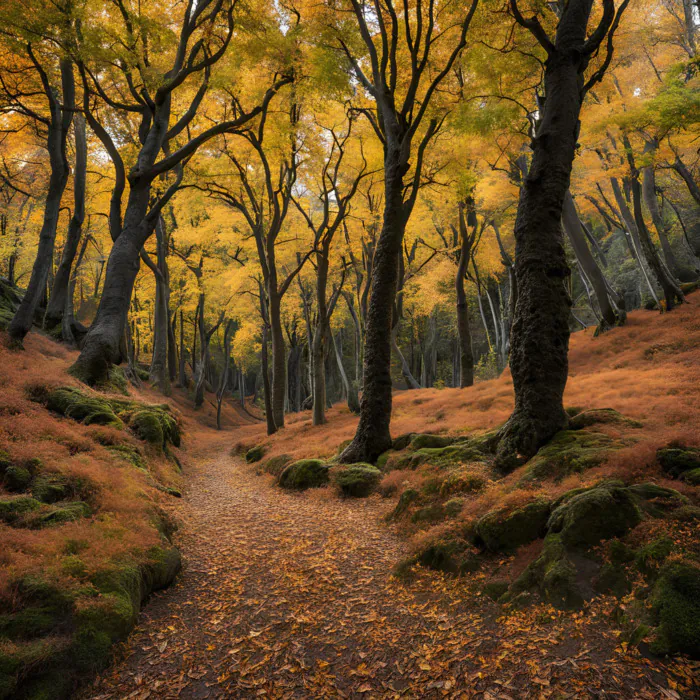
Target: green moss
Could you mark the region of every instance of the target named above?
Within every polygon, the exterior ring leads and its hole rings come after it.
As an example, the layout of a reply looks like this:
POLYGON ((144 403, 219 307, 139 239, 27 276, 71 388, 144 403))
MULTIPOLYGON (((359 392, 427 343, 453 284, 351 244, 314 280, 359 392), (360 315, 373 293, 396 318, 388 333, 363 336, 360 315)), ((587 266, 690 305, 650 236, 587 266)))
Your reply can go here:
POLYGON ((677 478, 685 472, 697 469, 700 469, 700 448, 681 446, 678 445, 662 448, 657 451, 657 458, 662 468, 670 475, 677 478))
POLYGON ((414 468, 422 464, 430 464, 442 468, 471 462, 482 461, 484 458, 482 454, 469 444, 464 443, 432 448, 422 448, 412 453, 411 462, 411 467, 414 468))
POLYGON ((72 490, 67 478, 57 474, 41 474, 34 479, 31 485, 31 493, 34 498, 44 503, 51 504, 68 497, 72 490))
POLYGON ((274 456, 265 461, 262 466, 263 471, 278 477, 287 465, 289 465, 292 461, 292 457, 286 454, 274 456))
POLYGON ((663 537, 646 544, 636 554, 635 561, 638 569, 647 576, 651 576, 656 574, 663 563, 670 555, 673 550, 674 544, 672 539, 668 537, 663 537))
POLYGON ((465 502, 463 498, 456 497, 449 500, 444 503, 444 510, 447 517, 453 518, 458 516, 461 512, 463 508, 465 502))
POLYGON ((366 497, 375 489, 381 478, 382 474, 380 470, 373 466, 368 464, 355 464, 344 468, 334 473, 334 481, 340 489, 343 495, 351 497, 366 497))
POLYGON ((393 440, 392 445, 392 450, 396 451, 400 451, 406 449, 409 445, 414 436, 414 433, 408 433, 399 436, 393 440))
POLYGON ((662 569, 654 589, 651 600, 652 610, 658 625, 656 640, 650 645, 653 652, 659 654, 684 653, 696 659, 700 659, 700 570, 697 566, 687 562, 673 562, 662 569))
POLYGON ((262 445, 259 445, 254 447, 247 451, 245 455, 245 459, 247 463, 254 463, 260 461, 266 452, 266 448, 262 445))
POLYGON ((31 639, 48 634, 57 630, 61 624, 65 622, 66 616, 58 613, 50 608, 29 606, 14 613, 0 615, 0 635, 14 641, 26 639, 31 639))
POLYGON ((582 472, 600 464, 611 450, 618 449, 624 446, 621 442, 614 440, 606 434, 585 430, 567 430, 560 432, 546 445, 526 464, 524 480, 535 480, 552 479, 558 481, 571 474, 582 472))
POLYGON ((120 428, 122 424, 107 399, 92 394, 88 395, 73 387, 61 387, 49 391, 46 400, 47 408, 55 412, 80 422, 86 425, 94 424, 113 425, 120 428))
POLYGON ((61 571, 67 575, 76 578, 83 578, 87 572, 87 566, 81 558, 75 554, 69 554, 63 558, 61 562, 61 571))
POLYGON ((486 583, 482 589, 482 593, 493 600, 498 601, 507 591, 509 587, 508 581, 502 580, 495 580, 486 583))
POLYGON ((610 593, 616 597, 621 598, 628 594, 631 590, 631 585, 628 579, 624 568, 617 564, 609 563, 605 563, 601 568, 597 576, 593 581, 593 586, 597 593, 610 593))
POLYGON ((450 473, 442 482, 440 489, 440 493, 442 497, 447 497, 453 494, 466 493, 474 493, 482 491, 486 485, 486 479, 481 475, 466 469, 461 470, 456 470, 450 473))
POLYGON ((44 526, 52 526, 74 521, 84 517, 89 517, 91 514, 91 509, 87 503, 80 501, 74 501, 61 504, 53 507, 47 512, 41 516, 39 525, 44 526))
POLYGON ((147 470, 147 464, 138 448, 128 444, 120 444, 107 447, 108 451, 120 458, 126 461, 136 468, 143 470, 147 470))
POLYGON ((692 485, 696 486, 700 486, 700 468, 685 471, 683 475, 683 480, 692 485))
POLYGON ((385 470, 389 459, 391 455, 391 451, 386 451, 380 455, 377 459, 376 464, 377 468, 381 470, 385 470))
POLYGON ((313 459, 308 459, 295 462, 287 466, 280 475, 278 484, 284 488, 304 490, 304 489, 320 487, 328 483, 330 479, 329 470, 329 466, 321 460, 313 459))
POLYGON ((125 373, 123 369, 117 366, 112 366, 109 371, 108 375, 108 379, 106 383, 102 388, 105 390, 111 390, 116 393, 120 393, 124 395, 128 395, 128 381, 125 373))
POLYGON ((433 524, 445 518, 445 511, 442 505, 438 503, 433 503, 417 510, 412 514, 411 519, 412 523, 427 524, 433 524))
POLYGON ((424 448, 443 448, 452 445, 456 439, 452 437, 430 434, 419 434, 411 437, 410 446, 413 451, 424 448))
POLYGON ((18 497, 10 499, 0 499, 0 520, 9 524, 13 524, 30 514, 41 509, 41 503, 30 497, 18 497))
POLYGON ((668 513, 688 503, 688 499, 677 491, 651 483, 644 483, 635 485, 628 487, 628 491, 634 498, 643 511, 654 517, 663 517, 668 513))
POLYGON ((693 522, 700 521, 700 507, 689 505, 683 506, 673 512, 671 517, 675 520, 682 522, 693 522))
POLYGON ((614 424, 637 428, 643 427, 643 423, 627 418, 615 410, 610 408, 603 409, 593 409, 580 412, 571 418, 569 425, 570 430, 580 430, 596 424, 614 424))
POLYGON ((429 569, 446 573, 458 575, 478 569, 478 561, 468 542, 458 538, 436 540, 430 543, 414 557, 414 561, 429 569))
POLYGON ((395 520, 399 518, 408 510, 410 506, 418 500, 420 496, 419 492, 413 488, 408 488, 401 493, 397 504, 393 511, 389 515, 386 519, 395 520))
POLYGON ((0 449, 0 474, 4 473, 5 470, 13 463, 8 453, 4 450, 0 449))
POLYGON ((547 500, 537 500, 515 510, 499 509, 486 514, 477 523, 475 529, 475 540, 478 545, 492 552, 512 551, 519 546, 544 536, 551 506, 547 500))
MULTIPOLYGON (((65 660, 67 642, 64 638, 52 637, 21 642, 0 642, 0 698, 6 699, 17 698, 28 698, 35 700, 35 696, 26 693, 24 687, 20 693, 19 684, 26 679, 32 680, 40 678, 47 668, 60 666, 65 660)), ((66 697, 54 693, 53 698, 66 697)))
POLYGON ((578 608, 583 602, 583 598, 576 581, 576 568, 569 558, 564 544, 560 535, 550 534, 545 538, 543 550, 539 557, 530 564, 511 587, 504 601, 513 603, 521 594, 536 591, 547 601, 560 608, 578 608))
POLYGON ((608 542, 607 551, 611 562, 615 564, 622 564, 634 561, 635 557, 635 553, 633 549, 618 539, 613 539, 608 542))
POLYGON ((21 492, 27 490, 32 479, 31 472, 26 467, 14 464, 12 464, 6 468, 4 475, 3 484, 7 490, 14 492, 21 492))
POLYGON ((158 415, 153 411, 145 409, 137 411, 130 416, 129 426, 134 432, 138 438, 159 447, 164 444, 165 438, 162 425, 158 415))
POLYGON ((547 524, 548 530, 553 533, 560 533, 562 541, 568 547, 590 547, 604 540, 623 535, 630 529, 638 524, 641 518, 640 511, 631 495, 626 489, 619 487, 602 486, 590 489, 573 496, 554 509, 547 524))

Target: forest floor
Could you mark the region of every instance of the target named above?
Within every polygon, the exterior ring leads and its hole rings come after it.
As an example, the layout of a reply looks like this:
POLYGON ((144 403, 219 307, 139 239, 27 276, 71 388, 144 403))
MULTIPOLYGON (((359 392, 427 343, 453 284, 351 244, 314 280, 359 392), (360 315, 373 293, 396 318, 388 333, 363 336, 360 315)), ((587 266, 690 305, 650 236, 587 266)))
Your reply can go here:
POLYGON ((377 498, 340 501, 323 489, 303 494, 283 491, 230 453, 231 433, 202 432, 187 457, 188 495, 175 507, 182 524, 178 541, 187 564, 184 572, 172 589, 155 595, 142 613, 140 625, 117 654, 117 662, 80 697, 105 700, 113 698, 190 698, 453 697, 505 699, 536 698, 674 698, 695 696, 691 684, 699 666, 681 659, 662 663, 622 644, 608 622, 613 604, 608 598, 595 601, 582 613, 561 613, 547 607, 504 615, 502 607, 468 589, 460 580, 425 572, 407 584, 392 576, 392 567, 406 552, 408 544, 381 520, 394 502, 377 498))

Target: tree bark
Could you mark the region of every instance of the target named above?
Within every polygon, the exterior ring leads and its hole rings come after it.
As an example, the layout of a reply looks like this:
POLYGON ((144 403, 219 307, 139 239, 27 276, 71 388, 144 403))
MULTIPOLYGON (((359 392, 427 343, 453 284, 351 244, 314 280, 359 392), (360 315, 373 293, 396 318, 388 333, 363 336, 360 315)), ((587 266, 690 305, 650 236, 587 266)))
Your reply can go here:
POLYGON ((610 328, 616 325, 623 318, 617 314, 621 303, 621 299, 611 299, 609 295, 610 284, 606 280, 604 274, 598 265, 587 244, 585 235, 571 192, 567 191, 564 201, 562 219, 564 227, 577 259, 586 276, 593 287, 602 318, 606 326, 610 328))
POLYGON ((592 0, 571 0, 560 18, 554 43, 549 45, 544 77, 545 95, 537 130, 532 139, 533 158, 530 170, 522 183, 514 232, 516 243, 515 266, 518 296, 512 328, 510 362, 515 392, 515 410, 501 432, 496 463, 504 471, 509 471, 531 456, 569 422, 562 402, 568 371, 569 322, 571 301, 565 285, 570 274, 565 254, 561 221, 564 200, 569 186, 580 126, 579 118, 584 92, 583 75, 588 63, 586 52, 586 31, 592 8, 592 0))
POLYGON ((32 327, 34 317, 42 297, 46 291, 47 281, 53 258, 53 254, 61 201, 69 177, 70 169, 66 153, 67 135, 72 121, 75 102, 75 88, 72 64, 69 59, 63 59, 60 65, 62 84, 62 98, 61 102, 50 86, 46 87, 51 115, 48 126, 47 150, 49 155, 50 175, 43 220, 36 257, 27 289, 8 327, 8 334, 13 345, 21 346, 25 337, 32 327))
POLYGON ((470 242, 466 226, 460 226, 460 250, 459 261, 455 280, 457 324, 459 339, 459 384, 460 388, 472 387, 474 383, 474 359, 471 334, 469 323, 469 311, 467 297, 465 289, 465 280, 470 254, 470 242))
MULTIPOLYGON (((156 288, 153 333, 153 349, 149 374, 149 380, 155 384, 161 392, 167 396, 171 394, 170 377, 168 369, 168 351, 169 319, 170 315, 169 306, 169 298, 170 294, 165 255, 166 244, 164 222, 160 216, 156 228, 156 262, 152 268, 154 275, 156 288)), ((149 257, 143 259, 150 262, 149 257)))
POLYGON ((317 266, 316 285, 317 321, 311 345, 313 376, 313 400, 312 417, 313 425, 323 425, 326 421, 325 413, 326 401, 325 344, 325 340, 329 327, 328 311, 326 299, 328 272, 329 267, 328 254, 327 250, 317 254, 316 258, 317 266))
POLYGON ((340 460, 347 463, 356 462, 372 462, 391 446, 390 425, 392 401, 391 358, 392 315, 397 282, 399 257, 402 253, 401 247, 405 226, 405 215, 403 209, 403 178, 408 168, 397 146, 387 149, 385 157, 385 205, 382 230, 374 254, 370 297, 366 318, 363 381, 360 419, 354 439, 341 455, 340 460))
POLYGON ((51 329, 61 324, 63 314, 66 307, 66 301, 73 263, 78 250, 85 214, 86 181, 87 171, 87 147, 85 118, 80 114, 76 114, 73 121, 74 127, 75 153, 74 186, 74 209, 67 233, 60 263, 56 272, 44 322, 46 328, 51 329))

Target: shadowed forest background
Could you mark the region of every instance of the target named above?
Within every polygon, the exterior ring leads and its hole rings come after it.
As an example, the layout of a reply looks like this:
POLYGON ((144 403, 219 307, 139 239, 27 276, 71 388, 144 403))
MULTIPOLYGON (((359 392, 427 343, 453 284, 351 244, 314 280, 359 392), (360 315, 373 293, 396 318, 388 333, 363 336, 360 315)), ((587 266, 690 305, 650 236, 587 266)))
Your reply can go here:
POLYGON ((0 15, 0 698, 157 697, 695 697, 700 653, 700 393, 697 290, 700 285, 700 8, 695 0, 447 0, 350 0, 258 2, 254 0, 5 0, 0 15))

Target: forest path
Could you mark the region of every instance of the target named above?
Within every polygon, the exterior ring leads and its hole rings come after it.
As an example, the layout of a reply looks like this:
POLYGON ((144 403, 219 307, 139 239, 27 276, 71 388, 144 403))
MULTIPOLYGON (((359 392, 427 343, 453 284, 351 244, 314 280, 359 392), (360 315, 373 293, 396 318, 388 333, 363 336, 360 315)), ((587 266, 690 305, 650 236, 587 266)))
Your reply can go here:
POLYGON ((117 662, 81 697, 99 699, 235 698, 432 697, 528 698, 559 697, 672 698, 665 678, 673 669, 621 651, 600 616, 562 615, 554 624, 538 623, 532 613, 499 618, 500 607, 469 592, 464 583, 428 574, 407 585, 391 577, 392 566, 406 554, 406 546, 380 519, 391 503, 375 498, 343 502, 322 492, 289 493, 256 476, 251 466, 230 455, 231 437, 226 434, 213 437, 188 456, 189 491, 178 508, 182 526, 177 540, 187 564, 174 587, 152 597, 117 662))

